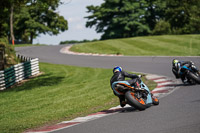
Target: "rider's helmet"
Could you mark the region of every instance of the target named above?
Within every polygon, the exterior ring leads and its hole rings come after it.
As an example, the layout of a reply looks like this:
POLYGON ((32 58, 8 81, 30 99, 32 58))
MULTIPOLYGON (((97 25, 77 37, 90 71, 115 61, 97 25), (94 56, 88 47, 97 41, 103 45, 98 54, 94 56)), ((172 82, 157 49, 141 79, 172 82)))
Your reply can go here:
POLYGON ((179 60, 175 59, 173 59, 172 63, 173 67, 177 69, 178 71, 179 65, 179 60))
POLYGON ((117 66, 113 68, 113 73, 117 72, 121 72, 122 70, 123 69, 119 66, 117 66))
POLYGON ((172 64, 174 66, 180 61, 176 59, 173 59, 172 64))

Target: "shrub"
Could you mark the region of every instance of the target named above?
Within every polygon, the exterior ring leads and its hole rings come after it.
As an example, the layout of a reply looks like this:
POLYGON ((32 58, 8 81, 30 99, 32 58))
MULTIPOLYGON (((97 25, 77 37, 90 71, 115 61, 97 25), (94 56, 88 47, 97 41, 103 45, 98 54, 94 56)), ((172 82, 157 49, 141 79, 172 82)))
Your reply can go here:
POLYGON ((16 54, 13 46, 8 44, 8 41, 6 37, 2 37, 4 38, 0 38, 0 44, 1 50, 0 48, 1 52, 0 53, 5 54, 1 56, 5 58, 0 58, 0 62, 3 63, 3 67, 1 67, 1 69, 6 68, 7 68, 18 63, 19 61, 16 56, 16 54))
POLYGON ((157 23, 155 26, 154 30, 152 32, 153 35, 159 35, 170 34, 171 32, 171 28, 170 23, 163 20, 162 20, 158 22, 157 23))

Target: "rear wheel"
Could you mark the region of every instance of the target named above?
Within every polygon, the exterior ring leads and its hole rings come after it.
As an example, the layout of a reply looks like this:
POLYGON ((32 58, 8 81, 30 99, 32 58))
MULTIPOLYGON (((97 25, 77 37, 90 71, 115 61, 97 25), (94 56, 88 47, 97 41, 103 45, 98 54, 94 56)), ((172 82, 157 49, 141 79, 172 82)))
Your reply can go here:
POLYGON ((200 76, 198 74, 198 76, 191 72, 188 72, 187 76, 188 78, 193 80, 197 83, 200 84, 200 76))
POLYGON ((127 100, 128 104, 129 104, 137 109, 141 111, 146 109, 146 104, 143 98, 137 98, 135 97, 135 93, 131 92, 133 91, 128 91, 125 93, 125 97, 127 100))

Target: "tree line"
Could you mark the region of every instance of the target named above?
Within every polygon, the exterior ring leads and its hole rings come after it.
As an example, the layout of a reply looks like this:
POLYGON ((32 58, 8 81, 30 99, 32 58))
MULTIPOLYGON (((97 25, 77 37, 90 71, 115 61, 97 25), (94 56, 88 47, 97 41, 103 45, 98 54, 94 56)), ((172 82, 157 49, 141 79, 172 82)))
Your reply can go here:
POLYGON ((56 35, 68 29, 68 25, 67 20, 65 20, 63 16, 60 16, 56 10, 60 4, 62 4, 61 0, 1 0, 0 3, 0 38, 6 36, 9 40, 26 43, 30 43, 32 44, 34 37, 35 39, 38 35, 44 33, 42 34, 56 35))
POLYGON ((95 27, 97 33, 103 33, 101 37, 102 40, 106 39, 117 38, 121 38, 139 36, 151 35, 174 34, 200 34, 200 0, 105 0, 102 4, 98 6, 92 6, 94 5, 87 6, 87 12, 91 14, 91 15, 85 17, 87 20, 86 27, 90 28, 95 27))
POLYGON ((86 39, 82 40, 78 41, 80 40, 72 40, 62 41, 61 40, 60 45, 71 44, 83 43, 90 42, 99 41, 97 39, 89 40, 86 39))
MULTIPOLYGON (((90 28, 95 27, 97 33, 103 33, 100 39, 122 38, 129 37, 150 35, 173 34, 200 34, 200 0, 105 0, 102 4, 98 6, 91 5, 86 7, 87 11, 90 15, 85 17, 87 20, 86 27, 90 28)), ((0 38, 7 36, 9 41, 14 40, 18 42, 27 43, 32 43, 34 38, 42 34, 56 35, 68 29, 68 25, 67 20, 65 20, 63 16, 60 16, 56 10, 58 6, 62 4, 61 0, 0 0, 0 38)))

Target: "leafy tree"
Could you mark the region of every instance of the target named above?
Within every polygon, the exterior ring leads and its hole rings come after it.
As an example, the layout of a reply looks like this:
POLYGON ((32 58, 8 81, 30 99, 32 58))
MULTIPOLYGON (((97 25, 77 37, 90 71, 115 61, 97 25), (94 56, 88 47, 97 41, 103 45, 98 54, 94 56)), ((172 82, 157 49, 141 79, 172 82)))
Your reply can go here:
POLYGON ((15 15, 16 19, 15 25, 16 29, 15 32, 17 36, 16 35, 16 39, 21 41, 33 43, 33 38, 37 37, 38 35, 42 33, 45 34, 56 35, 60 33, 61 30, 62 32, 68 29, 68 25, 66 19, 65 21, 64 17, 55 12, 56 9, 59 5, 59 0, 39 0, 35 1, 32 1, 27 5, 21 9, 20 13, 15 15))
POLYGON ((86 27, 92 28, 91 27, 95 26, 97 33, 103 33, 101 39, 118 38, 131 37, 133 36, 148 35, 152 33, 155 34, 196 34, 200 33, 200 9, 199 11, 200 4, 200 0, 104 0, 104 3, 99 6, 87 6, 88 11, 91 15, 84 18, 88 18, 87 19, 86 27))
POLYGON ((11 9, 15 10, 19 9, 19 6, 23 3, 24 3, 25 0, 1 0, 0 3, 0 37, 6 36, 6 35, 10 34, 9 25, 10 27, 10 16, 9 18, 11 11, 11 9))
POLYGON ((8 16, 9 14, 8 13, 8 9, 3 8, 2 9, 0 5, 0 13, 1 11, 0 16, 0 37, 2 37, 6 35, 6 32, 8 28, 8 23, 5 23, 9 20, 8 16))
POLYGON ((145 16, 146 22, 148 25, 151 31, 152 30, 155 28, 156 23, 165 18, 166 2, 165 0, 145 0, 146 2, 146 6, 145 11, 146 9, 145 16))
POLYGON ((166 19, 171 25, 172 31, 173 29, 174 33, 180 34, 191 33, 200 33, 200 9, 199 11, 200 5, 200 1, 198 0, 166 0, 167 2, 167 7, 168 7, 166 11, 166 19))
POLYGON ((85 27, 89 27, 96 26, 96 29, 97 33, 104 33, 100 39, 119 38, 130 37, 134 36, 149 35, 154 28, 157 21, 163 18, 164 16, 165 5, 165 1, 159 0, 105 0, 105 2, 99 6, 87 6, 88 12, 88 13, 92 13, 92 15, 86 17, 88 20, 85 27))
POLYGON ((88 11, 88 13, 92 13, 92 15, 86 17, 88 20, 85 27, 89 27, 96 26, 96 29, 97 33, 103 32, 104 33, 101 38, 102 39, 117 38, 129 37, 134 36, 145 35, 149 34, 150 30, 148 26, 145 22, 145 16, 144 18, 145 10, 144 12, 145 4, 146 4, 144 0, 139 0, 141 1, 135 0, 107 0, 100 6, 94 6, 92 5, 87 7, 88 11))
POLYGON ((64 17, 59 15, 56 11, 57 7, 61 4, 60 0, 1 0, 0 3, 0 12, 1 10, 0 19, 0 37, 7 35, 9 37, 10 37, 13 30, 14 30, 14 32, 16 40, 32 43, 33 39, 42 33, 45 34, 56 35, 63 31, 67 30, 68 28, 67 20, 64 19, 64 17), (14 24, 13 26, 12 20, 8 16, 10 16, 12 7, 13 7, 13 19, 14 24))

